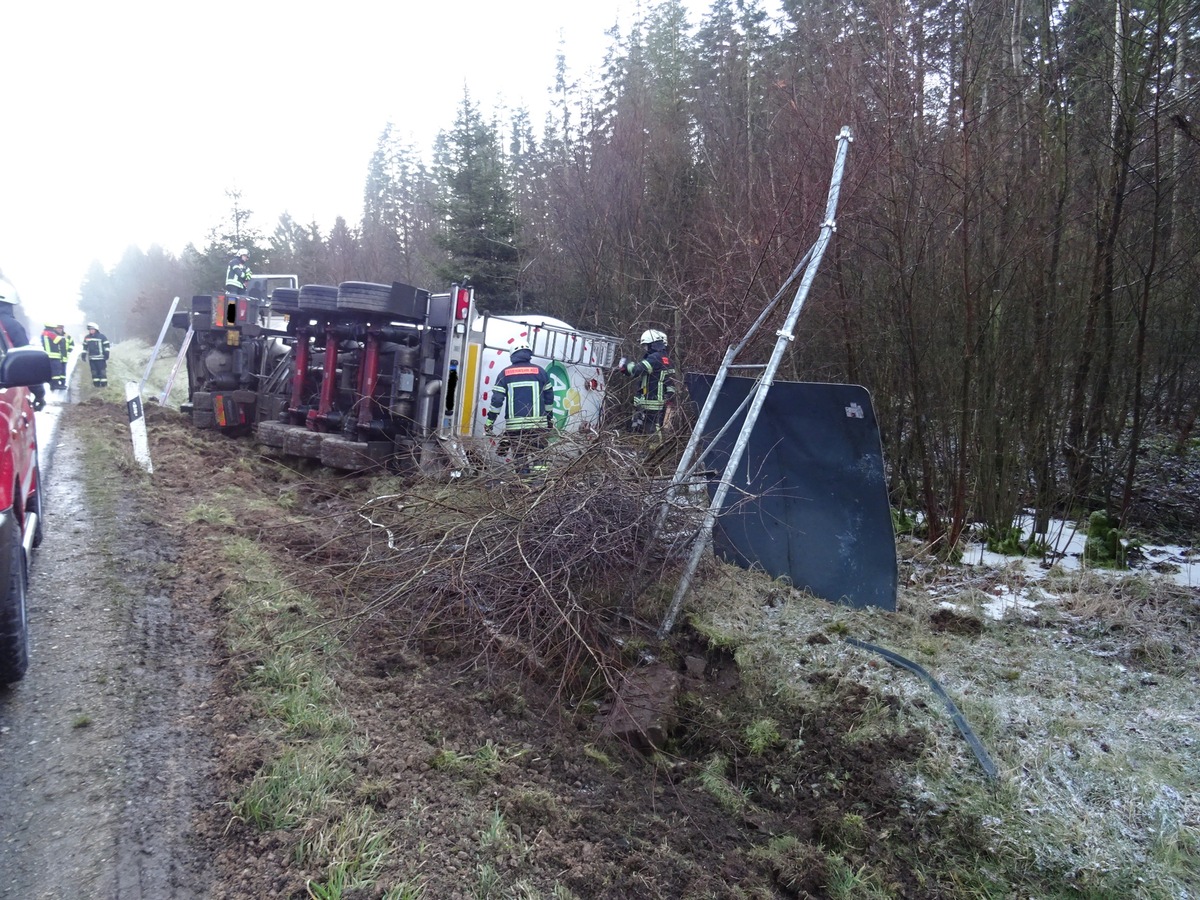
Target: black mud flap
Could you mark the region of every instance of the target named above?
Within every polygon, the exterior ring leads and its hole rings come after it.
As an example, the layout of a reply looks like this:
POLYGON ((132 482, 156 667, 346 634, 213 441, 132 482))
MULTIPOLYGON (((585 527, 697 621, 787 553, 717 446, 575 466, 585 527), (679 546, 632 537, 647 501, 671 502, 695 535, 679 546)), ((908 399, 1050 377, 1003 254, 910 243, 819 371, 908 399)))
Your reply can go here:
MULTIPOLYGON (((875 606, 894 612, 897 588, 897 560, 878 424, 866 388, 854 385, 775 382, 770 388, 714 530, 714 547, 719 556, 744 567, 757 567, 829 601, 860 607, 875 606)), ((753 379, 729 377, 725 383, 706 429, 714 435, 737 409, 753 385, 753 379)), ((742 412, 704 461, 707 467, 723 472, 745 417, 742 412)), ((686 378, 689 395, 703 406, 714 378, 690 373, 686 378)))

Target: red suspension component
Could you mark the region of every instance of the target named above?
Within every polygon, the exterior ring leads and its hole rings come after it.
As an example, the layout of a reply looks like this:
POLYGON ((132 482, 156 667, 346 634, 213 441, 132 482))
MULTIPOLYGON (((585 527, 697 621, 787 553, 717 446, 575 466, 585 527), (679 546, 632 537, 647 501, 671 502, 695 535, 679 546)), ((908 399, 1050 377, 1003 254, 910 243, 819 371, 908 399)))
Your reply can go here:
POLYGON ((374 412, 374 397, 379 375, 380 343, 380 335, 374 331, 369 331, 365 337, 359 389, 360 396, 357 423, 361 433, 369 432, 374 412))

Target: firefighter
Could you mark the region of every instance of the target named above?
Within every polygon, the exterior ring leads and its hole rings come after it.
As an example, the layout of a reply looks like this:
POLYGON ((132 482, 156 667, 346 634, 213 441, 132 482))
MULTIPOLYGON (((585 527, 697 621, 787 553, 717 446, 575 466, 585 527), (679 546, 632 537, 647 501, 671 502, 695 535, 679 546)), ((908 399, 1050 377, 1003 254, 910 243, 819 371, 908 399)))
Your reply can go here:
POLYGON ((505 414, 503 433, 520 475, 544 470, 545 466, 530 462, 530 458, 545 448, 549 434, 553 429, 553 415, 554 393, 551 379, 542 367, 532 362, 532 352, 528 342, 520 341, 511 352, 509 365, 499 375, 492 390, 486 430, 489 435, 497 435, 496 422, 502 408, 505 414))
POLYGON ((60 324, 55 327, 57 331, 64 341, 65 345, 64 359, 69 360, 73 352, 74 344, 74 340, 65 330, 65 325, 60 324))
POLYGON ((51 376, 50 387, 51 391, 66 390, 66 365, 68 349, 66 341, 58 330, 58 326, 45 322, 41 338, 42 348, 50 359, 51 365, 51 376))
POLYGON ((63 354, 64 364, 64 390, 66 390, 66 379, 70 377, 67 369, 72 358, 75 344, 73 337, 67 333, 63 324, 56 325, 57 332, 61 336, 64 346, 63 354))
POLYGON ((225 288, 226 292, 239 293, 244 292, 252 276, 249 264, 249 251, 243 248, 238 250, 230 260, 227 269, 225 288))
POLYGON ((84 348, 82 353, 88 360, 91 370, 92 382, 95 387, 107 387, 107 364, 110 354, 111 345, 109 339, 100 331, 97 323, 92 322, 87 324, 87 334, 83 342, 84 348))
POLYGON ((673 404, 675 396, 674 368, 667 353, 667 337, 664 332, 654 329, 643 331, 640 340, 644 354, 641 360, 631 361, 623 357, 618 364, 620 371, 630 377, 640 379, 634 398, 634 412, 630 422, 630 431, 635 434, 656 434, 661 430, 667 409, 673 404))
MULTIPOLYGON (((27 346, 29 342, 27 331, 16 315, 16 309, 20 299, 12 285, 0 279, 0 332, 10 348, 27 346)), ((40 384, 31 386, 32 404, 35 411, 41 411, 45 405, 45 386, 40 384)))

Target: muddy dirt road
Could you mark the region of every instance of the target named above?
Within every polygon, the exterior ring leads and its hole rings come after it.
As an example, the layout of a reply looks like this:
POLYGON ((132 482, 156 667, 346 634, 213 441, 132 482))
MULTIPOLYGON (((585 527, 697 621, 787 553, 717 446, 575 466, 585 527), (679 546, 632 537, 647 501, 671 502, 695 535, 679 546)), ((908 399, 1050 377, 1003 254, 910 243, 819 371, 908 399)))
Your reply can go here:
POLYGON ((76 429, 88 406, 72 404, 62 410, 47 481, 46 538, 32 559, 29 603, 32 655, 25 681, 0 690, 0 898, 184 898, 208 896, 208 854, 192 844, 196 813, 212 803, 206 777, 211 768, 207 739, 195 725, 209 685, 207 634, 204 621, 183 621, 167 600, 173 550, 168 537, 140 517, 120 483, 135 476, 88 452, 76 429))

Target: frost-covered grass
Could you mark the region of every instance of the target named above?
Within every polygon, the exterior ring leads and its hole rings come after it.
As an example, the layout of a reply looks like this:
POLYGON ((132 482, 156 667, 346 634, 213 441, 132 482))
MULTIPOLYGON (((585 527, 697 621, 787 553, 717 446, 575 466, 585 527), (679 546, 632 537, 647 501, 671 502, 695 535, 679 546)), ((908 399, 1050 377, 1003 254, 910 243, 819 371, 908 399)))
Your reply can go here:
MULTIPOLYGON (((962 897, 1013 891, 1022 896, 1185 898, 1200 894, 1200 654, 1200 592, 1154 578, 1054 569, 1034 585, 1016 571, 991 572, 909 560, 902 566, 904 586, 895 613, 839 607, 737 569, 711 580, 696 593, 694 621, 702 631, 729 647, 765 689, 801 697, 830 682, 865 687, 895 712, 888 727, 916 726, 929 736, 920 762, 904 774, 915 819, 940 822, 938 832, 969 836, 951 847, 920 857, 934 867, 948 868, 954 855, 975 874, 962 887, 962 897), (920 677, 844 640, 848 636, 892 650, 926 669, 953 699, 999 769, 996 781, 989 779, 937 698, 920 677), (997 588, 1031 599, 994 617, 997 588)), ((947 877, 932 870, 926 876, 945 886, 947 877)))

